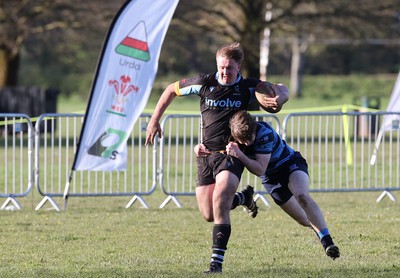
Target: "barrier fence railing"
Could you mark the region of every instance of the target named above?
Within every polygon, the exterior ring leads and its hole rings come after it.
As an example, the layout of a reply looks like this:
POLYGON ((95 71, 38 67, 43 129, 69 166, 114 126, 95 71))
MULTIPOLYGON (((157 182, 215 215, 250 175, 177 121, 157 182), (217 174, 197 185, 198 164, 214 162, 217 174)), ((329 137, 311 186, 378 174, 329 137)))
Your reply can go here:
POLYGON ((283 123, 283 137, 289 145, 301 152, 309 164, 310 186, 310 192, 349 191, 383 191, 376 201, 378 201, 387 195, 394 201, 394 196, 389 192, 400 189, 400 134, 399 125, 400 113, 378 112, 349 112, 345 113, 339 112, 330 112, 328 113, 293 113, 286 116, 283 123), (384 123, 384 128, 380 128, 384 123))
MULTIPOLYGON (((286 116, 282 125, 274 114, 252 114, 259 119, 269 122, 279 131, 288 144, 303 154, 309 164, 310 180, 310 191, 315 192, 382 191, 377 201, 387 196, 395 202, 392 192, 400 189, 400 132, 399 125, 400 113, 388 112, 323 112, 319 113, 292 113, 286 116)), ((194 196, 195 192, 197 168, 195 155, 193 151, 194 146, 201 141, 201 115, 195 115, 167 115, 161 123, 164 134, 159 140, 160 146, 145 146, 145 134, 150 115, 142 115, 135 124, 133 131, 128 142, 128 165, 126 171, 105 172, 81 171, 73 172, 70 187, 69 197, 110 196, 131 196, 132 198, 126 206, 128 209, 137 199, 143 207, 149 208, 142 196, 151 195, 159 184, 162 191, 167 197, 160 206, 161 209, 171 201, 181 208, 178 196, 194 196)), ((29 116, 22 114, 0 114, 0 156, 3 162, 0 166, 0 198, 7 198, 0 209, 20 209, 21 207, 16 198, 25 197, 31 192, 34 184, 43 199, 36 207, 38 211, 46 202, 50 202, 54 209, 61 210, 53 198, 63 196, 64 190, 71 173, 71 169, 84 116, 80 114, 44 114, 39 117, 34 128, 29 116)), ((262 200, 268 206, 267 194, 257 177, 245 170, 240 187, 249 184, 255 186, 256 198, 262 200)))
POLYGON ((0 173, 0 197, 7 198, 0 208, 1 210, 6 209, 8 210, 21 209, 21 206, 16 198, 28 196, 33 186, 33 125, 28 115, 24 114, 0 114, 0 173))
MULTIPOLYGON (((137 199, 145 208, 149 208, 142 196, 149 195, 156 189, 156 146, 148 147, 144 146, 146 129, 150 115, 142 115, 136 122, 127 144, 127 170, 110 172, 102 171, 74 171, 70 182, 69 197, 119 196, 133 196, 126 206, 128 209, 137 199)), ((69 179, 83 120, 83 115, 77 114, 44 114, 39 117, 35 127, 36 132, 35 141, 35 183, 40 194, 45 198, 37 205, 36 210, 40 209, 47 201, 57 210, 61 210, 53 198, 63 196, 65 187, 69 179)))

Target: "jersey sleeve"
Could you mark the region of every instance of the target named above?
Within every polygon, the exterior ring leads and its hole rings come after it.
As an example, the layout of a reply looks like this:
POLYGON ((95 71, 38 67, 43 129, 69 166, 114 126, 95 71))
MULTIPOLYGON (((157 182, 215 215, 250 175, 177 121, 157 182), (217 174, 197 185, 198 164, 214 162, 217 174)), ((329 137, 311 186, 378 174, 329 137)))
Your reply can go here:
POLYGON ((205 83, 205 80, 204 75, 201 74, 199 75, 191 78, 185 79, 180 80, 175 83, 175 92, 177 96, 185 96, 194 94, 199 95, 202 87, 205 83))
POLYGON ((270 154, 273 152, 274 144, 274 134, 272 130, 270 129, 268 125, 259 125, 259 129, 257 133, 256 140, 255 153, 262 154, 270 154))

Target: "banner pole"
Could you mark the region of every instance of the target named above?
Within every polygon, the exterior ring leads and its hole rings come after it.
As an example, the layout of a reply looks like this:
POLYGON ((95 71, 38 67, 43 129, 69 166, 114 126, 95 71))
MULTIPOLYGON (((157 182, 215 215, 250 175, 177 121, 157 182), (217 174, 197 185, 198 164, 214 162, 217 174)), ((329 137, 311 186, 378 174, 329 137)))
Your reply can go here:
POLYGON ((74 171, 72 170, 71 170, 68 181, 67 181, 64 191, 63 198, 64 202, 63 209, 65 212, 67 208, 67 206, 68 201, 69 193, 70 184, 72 180, 72 176, 74 171))

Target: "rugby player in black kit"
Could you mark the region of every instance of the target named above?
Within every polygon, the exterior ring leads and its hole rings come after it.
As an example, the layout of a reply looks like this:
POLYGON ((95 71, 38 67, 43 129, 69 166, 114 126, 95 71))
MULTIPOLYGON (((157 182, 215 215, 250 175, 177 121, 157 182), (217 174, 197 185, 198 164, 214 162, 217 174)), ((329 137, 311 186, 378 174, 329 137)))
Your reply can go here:
MULTIPOLYGON (((256 101, 255 88, 258 83, 263 81, 253 78, 243 78, 240 73, 240 68, 244 55, 238 42, 222 46, 216 53, 217 72, 208 74, 201 74, 197 76, 172 83, 165 89, 158 102, 147 127, 146 144, 154 144, 155 135, 162 136, 162 132, 159 122, 164 112, 176 96, 185 96, 195 94, 200 97, 200 108, 202 119, 202 142, 197 147, 196 153, 198 154, 197 160, 198 168, 196 190, 196 197, 199 210, 206 221, 214 223, 213 229, 212 252, 210 267, 206 272, 210 273, 221 272, 225 253, 231 232, 230 210, 239 205, 245 206, 250 216, 255 217, 258 209, 253 199, 253 188, 249 186, 240 192, 236 192, 245 166, 238 158, 227 155, 225 151, 230 137, 229 121, 232 115, 239 110, 247 110, 250 103, 256 101)), ((289 99, 289 93, 287 87, 282 84, 273 84, 276 97, 270 99, 267 107, 271 110, 279 111, 284 103, 289 99)))

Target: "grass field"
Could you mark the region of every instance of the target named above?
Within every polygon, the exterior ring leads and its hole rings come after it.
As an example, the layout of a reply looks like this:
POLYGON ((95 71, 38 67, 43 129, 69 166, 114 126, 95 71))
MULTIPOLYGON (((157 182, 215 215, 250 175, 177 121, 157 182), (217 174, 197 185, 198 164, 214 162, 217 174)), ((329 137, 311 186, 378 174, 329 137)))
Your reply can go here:
MULTIPOLYGON (((211 253, 211 237, 212 225, 202 220, 196 206, 194 197, 180 197, 183 208, 177 208, 172 202, 163 209, 158 208, 166 196, 157 191, 152 195, 145 198, 151 209, 143 209, 138 202, 128 209, 123 208, 130 198, 115 197, 87 198, 70 198, 67 211, 59 212, 43 209, 37 212, 33 209, 39 200, 37 193, 19 200, 23 207, 20 211, 0 211, 0 243, 2 251, 0 255, 0 277, 205 277, 202 273, 208 266, 211 253)), ((232 233, 225 258, 223 277, 400 277, 400 206, 386 197, 379 204, 375 201, 380 192, 364 193, 319 193, 313 195, 323 211, 334 239, 341 249, 341 257, 334 261, 326 256, 312 231, 297 224, 273 204, 268 208, 261 204, 261 213, 253 220, 239 208, 232 212, 232 233)), ((55 201, 61 204, 61 199, 55 201)))

